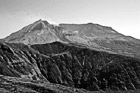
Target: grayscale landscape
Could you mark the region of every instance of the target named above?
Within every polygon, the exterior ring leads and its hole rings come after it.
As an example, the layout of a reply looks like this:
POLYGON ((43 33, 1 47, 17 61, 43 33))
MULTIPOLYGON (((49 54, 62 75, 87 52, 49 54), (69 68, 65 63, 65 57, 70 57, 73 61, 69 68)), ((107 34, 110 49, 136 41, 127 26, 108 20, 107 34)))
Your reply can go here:
MULTIPOLYGON (((111 26, 106 26, 99 23, 94 23, 93 20, 86 22, 85 21, 80 23, 75 22, 63 22, 64 18, 58 25, 54 22, 50 22, 46 19, 38 17, 34 19, 38 19, 25 25, 16 31, 12 31, 12 26, 18 28, 17 24, 21 25, 24 19, 15 18, 14 21, 9 20, 9 24, 4 25, 7 21, 3 21, 4 15, 2 18, 0 13, 0 20, 2 20, 0 23, 0 32, 3 36, 0 40, 0 93, 139 93, 140 91, 140 37, 139 39, 134 36, 124 34, 120 31, 118 31, 111 26), (11 31, 8 35, 4 34, 9 28, 11 31), (11 22, 14 24, 10 24, 11 22)), ((3 1, 0 2, 8 6, 14 5, 13 7, 14 11, 19 11, 15 9, 22 8, 16 5, 17 1, 15 0, 13 4, 11 1, 11 5, 3 1)), ((6 16, 8 18, 4 9, 5 6, 0 4, 2 8, 0 10, 2 14, 3 12, 6 16)), ((44 5, 42 1, 41 5, 35 7, 50 7, 44 5)), ((10 13, 10 8, 6 8, 10 13)), ((23 1, 20 5, 25 4, 23 1)), ((73 19, 70 15, 68 18, 73 19)), ((29 9, 33 10, 33 6, 29 9)), ((68 12, 72 13, 75 11, 70 11, 68 12)), ((52 2, 48 0, 49 3, 53 3, 52 2)), ((40 3, 41 2, 36 2, 35 4, 40 3)), ((63 5, 62 8, 67 6, 63 5)), ((55 3, 60 1, 54 1, 55 3)), ((61 5, 64 1, 59 4, 61 5)), ((21 11, 25 11, 24 9, 21 11)), ((55 16, 57 17, 57 13, 55 16)), ((13 16, 15 17, 19 15, 13 16)), ((29 7, 29 5, 26 6, 29 7)))

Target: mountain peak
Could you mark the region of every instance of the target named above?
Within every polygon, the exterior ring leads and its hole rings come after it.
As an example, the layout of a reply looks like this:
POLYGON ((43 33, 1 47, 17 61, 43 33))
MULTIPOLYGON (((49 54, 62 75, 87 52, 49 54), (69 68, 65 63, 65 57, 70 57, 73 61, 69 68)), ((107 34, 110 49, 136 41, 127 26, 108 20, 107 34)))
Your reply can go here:
POLYGON ((39 21, 42 21, 42 19, 39 19, 39 21))
POLYGON ((49 23, 49 22, 45 20, 40 19, 36 21, 32 24, 37 24, 42 23, 46 25, 50 24, 49 23))
POLYGON ((46 21, 41 19, 38 20, 31 24, 27 26, 26 26, 20 30, 14 33, 13 33, 9 36, 4 39, 6 42, 17 43, 32 44, 42 44, 58 40, 57 36, 55 34, 55 30, 54 26, 50 24, 46 21))

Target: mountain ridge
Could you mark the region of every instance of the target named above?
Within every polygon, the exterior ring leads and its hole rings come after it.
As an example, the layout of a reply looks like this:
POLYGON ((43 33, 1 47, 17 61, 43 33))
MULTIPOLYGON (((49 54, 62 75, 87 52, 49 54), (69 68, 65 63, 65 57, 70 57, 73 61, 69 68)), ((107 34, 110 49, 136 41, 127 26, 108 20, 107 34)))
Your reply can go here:
POLYGON ((118 32, 112 28, 108 26, 104 26, 97 24, 92 23, 80 24, 60 24, 56 26, 56 25, 51 24, 44 20, 41 20, 41 19, 37 21, 27 26, 26 26, 17 32, 13 33, 7 37, 3 39, 3 41, 11 43, 23 43, 27 45, 40 44, 50 43, 53 42, 57 41, 65 43, 72 43, 81 45, 101 51, 105 51, 115 53, 126 55, 139 58, 138 57, 140 56, 140 52, 138 50, 140 49, 139 44, 140 46, 140 40, 134 38, 129 36, 126 36, 118 32))

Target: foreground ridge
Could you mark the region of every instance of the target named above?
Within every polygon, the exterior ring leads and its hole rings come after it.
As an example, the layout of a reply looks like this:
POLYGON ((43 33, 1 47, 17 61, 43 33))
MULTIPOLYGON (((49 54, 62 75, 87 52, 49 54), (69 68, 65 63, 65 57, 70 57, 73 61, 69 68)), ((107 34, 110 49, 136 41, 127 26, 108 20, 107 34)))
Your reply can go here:
MULTIPOLYGON (((0 43, 0 60, 1 62, 0 67, 1 69, 0 74, 5 76, 9 76, 17 78, 20 78, 24 80, 32 80, 36 82, 39 80, 49 83, 60 84, 66 86, 78 88, 81 88, 92 91, 97 91, 118 90, 116 91, 132 90, 139 89, 140 87, 139 69, 140 63, 140 59, 125 56, 114 54, 110 54, 106 52, 104 52, 93 50, 86 48, 76 46, 67 44, 64 44, 60 42, 52 42, 54 43, 43 44, 39 44, 28 46, 23 44, 5 43, 0 43)), ((85 91, 83 90, 78 90, 81 91, 85 91)), ((69 89, 66 91, 70 91, 69 89)))

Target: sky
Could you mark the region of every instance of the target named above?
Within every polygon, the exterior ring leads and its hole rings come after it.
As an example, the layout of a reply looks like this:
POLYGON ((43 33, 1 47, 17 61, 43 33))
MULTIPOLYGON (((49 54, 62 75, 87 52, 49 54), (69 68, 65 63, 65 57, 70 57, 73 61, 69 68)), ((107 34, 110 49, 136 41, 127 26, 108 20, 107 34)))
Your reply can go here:
POLYGON ((101 25, 108 26, 112 27, 112 28, 121 33, 128 36, 132 36, 136 38, 140 39, 140 0, 0 0, 0 38, 4 38, 12 33, 17 31, 26 26, 40 19, 42 19, 47 21, 53 24, 66 23, 75 23, 79 24, 93 22, 91 23, 96 23, 101 25))

